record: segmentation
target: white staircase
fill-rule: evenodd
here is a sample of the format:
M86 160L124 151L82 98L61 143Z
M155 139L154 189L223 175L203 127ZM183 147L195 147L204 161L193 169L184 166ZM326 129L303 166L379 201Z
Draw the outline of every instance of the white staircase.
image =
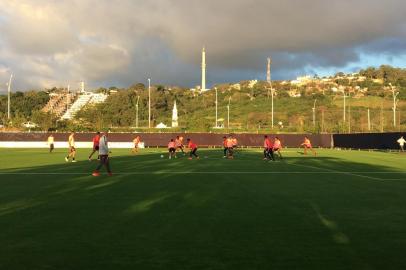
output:
M92 97L92 95L87 93L83 93L85 94L81 94L78 98L72 105L65 113L61 118L61 119L66 120L70 120L75 116L77 112L89 102Z
M78 98L72 105L65 113L61 118L63 120L71 120L76 114L79 111L85 106L88 104L96 104L105 102L108 96L105 94L100 93L96 94L87 92L85 92L81 94Z
M90 101L91 104L95 104L104 103L108 96L108 95L102 93L92 94L92 99Z

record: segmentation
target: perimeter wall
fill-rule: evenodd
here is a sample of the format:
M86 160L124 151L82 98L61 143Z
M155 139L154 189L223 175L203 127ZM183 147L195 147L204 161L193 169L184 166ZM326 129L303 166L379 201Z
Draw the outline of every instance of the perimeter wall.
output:
M184 143L186 143L186 139L189 138L196 142L201 147L222 147L223 136L227 136L227 134L199 133L109 133L109 140L113 148L125 148L132 147L131 143L135 136L140 136L146 147L166 147L170 139L180 136L184 137ZM0 133L0 147L21 147L47 147L46 141L50 133ZM258 147L262 147L264 136L263 134L235 134L239 146ZM270 134L271 138L278 136L285 147L298 147L303 141L305 134ZM331 147L332 137L330 134L322 134L318 135L306 135L311 139L312 143L315 147ZM91 143L94 133L76 133L75 137L78 147L91 147ZM70 133L53 133L56 147L61 146L65 146Z
M371 133L349 134L334 134L333 136L334 146L343 148L364 149L399 149L399 145L396 141L402 136L406 137L406 133L395 132L397 133Z
M398 149L397 140L402 136L406 137L406 133L401 133L373 133L351 134L318 134L314 135L302 134L270 134L271 138L278 136L285 147L298 147L303 141L305 135L310 138L314 147L319 147L328 148L333 147L359 149ZM138 135L144 143L146 147L165 147L170 139L174 138L178 135L184 137L185 143L187 138L192 138L200 147L222 147L222 137L228 134L200 133L109 133L109 139L112 148L131 148L134 137ZM48 147L46 141L50 133L0 133L0 147L28 147L37 148ZM264 134L236 134L239 146L248 147L262 147ZM76 133L75 138L78 147L92 147L92 138L95 133ZM53 133L56 147L67 147L67 140L70 133Z

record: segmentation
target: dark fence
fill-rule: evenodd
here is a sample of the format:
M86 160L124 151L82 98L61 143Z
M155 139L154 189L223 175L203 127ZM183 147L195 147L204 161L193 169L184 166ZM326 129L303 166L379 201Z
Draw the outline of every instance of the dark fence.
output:
M373 133L351 134L334 134L333 136L334 146L343 148L364 149L399 149L399 145L397 141L401 136L405 136L406 139L406 133L401 133Z
M351 134L329 134L307 135L310 139L314 147L319 147L328 148L333 147L360 149L399 149L397 141L402 135L406 137L406 133L401 133L373 133ZM131 142L136 136L140 136L147 147L166 146L169 140L178 136L184 137L184 142L189 137L201 146L222 146L222 138L229 134L199 133L109 133L109 140L113 142ZM50 133L0 133L0 141L46 141ZM236 134L239 146L260 147L263 145L264 134ZM285 147L298 147L303 141L305 134L269 134L270 138L279 137ZM92 140L94 133L75 133L75 140L79 142L86 142ZM53 133L56 141L67 141L69 133Z
M109 133L109 141L114 142L131 142L136 136L140 136L147 147L166 146L169 140L178 136L184 137L185 143L187 138L191 139L201 146L222 146L223 136L227 136L227 134L199 133L116 133ZM47 133L0 133L0 141L46 141L49 134ZM235 137L237 138L239 146L257 146L262 147L264 138L264 134L236 134ZM267 136L273 138L277 136L285 147L297 147L303 142L305 134L271 134ZM314 147L332 147L332 136L329 134L321 134L319 135L307 135L310 139ZM75 140L79 142L91 141L95 133L77 133L75 136ZM69 133L53 133L55 141L67 141Z

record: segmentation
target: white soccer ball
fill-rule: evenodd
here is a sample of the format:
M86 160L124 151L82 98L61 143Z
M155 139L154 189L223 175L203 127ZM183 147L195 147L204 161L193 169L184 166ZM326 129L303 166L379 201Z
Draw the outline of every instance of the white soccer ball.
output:
M164 155L159 156L162 158L164 158Z

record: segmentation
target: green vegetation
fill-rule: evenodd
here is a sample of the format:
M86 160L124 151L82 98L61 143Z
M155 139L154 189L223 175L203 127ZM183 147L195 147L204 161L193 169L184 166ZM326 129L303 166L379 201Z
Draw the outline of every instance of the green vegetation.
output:
M49 101L49 96L47 92L41 91L29 91L27 92L16 92L11 94L11 98L10 111L12 115L12 119L13 123L12 126L20 128L22 123L29 120L39 120L40 117L42 117L40 111L45 105ZM0 95L0 123L7 123L7 95ZM53 116L48 115L48 119Z
M320 79L298 86L274 81L274 86L277 91L274 101L274 128L270 129L272 120L270 90L269 85L265 82L259 82L251 89L248 82L240 82L240 89L236 89L230 84L217 85L218 90L218 117L222 120L218 124L224 126L228 131L239 132L249 131L254 132L368 132L368 107L370 111L371 131L397 131L406 129L406 99L405 70L383 66L378 69L370 68L355 75L339 74L327 82ZM215 91L211 91L201 94L191 92L185 89L167 89L162 86L152 88L152 119L154 125L163 122L170 125L173 102L177 101L181 129L189 131L214 131L215 121ZM126 130L135 130L127 127L134 127L136 120L136 99L140 97L139 112L139 127L147 127L148 107L148 93L144 85L138 84L128 89L121 89L117 94L111 95L105 104L85 108L77 116L82 126L89 126L98 129L102 127L119 128ZM389 85L395 86L400 93L397 111L397 127L393 128L393 114L392 110L393 102ZM343 121L343 94L331 91L332 87L342 86L347 95L346 122ZM291 89L301 94L301 98L292 98L287 94ZM230 126L228 126L227 107L230 97ZM315 124L313 126L313 114L312 109L316 99ZM382 79L382 83L375 82L376 79ZM368 89L365 93L361 89ZM278 125L281 121L282 126Z
M334 132L401 131L406 129L406 69L395 68L387 66L362 70L357 74L349 74L339 73L329 78L316 78L304 84L294 84L278 81L272 82L276 93L274 100L274 126L272 130L270 87L266 82L260 81L251 88L248 81L240 82L237 87L231 84L218 84L218 111L219 125L231 132ZM77 114L74 121L66 122L56 121L55 117L38 111L47 101L46 92L16 93L12 100L13 127L20 127L22 122L30 120L38 124L40 130L56 129L61 130L81 130L86 131L107 128L117 131L134 131L136 124L136 105L138 99L139 125L138 131L149 131L144 127L148 126L148 91L144 84L138 83L124 89L114 87L97 89L96 92L107 93L114 90L105 103L86 107ZM177 100L180 127L172 131L215 131L215 91L200 93L177 87L170 88L158 85L152 87L152 121L153 127L162 122L170 126L173 104ZM397 113L397 128L393 127L393 102L390 84L399 91ZM343 120L343 90L347 93L346 121ZM6 112L6 96L0 96L0 111ZM228 126L227 106L230 99L230 122ZM316 99L315 124L313 124L313 106ZM370 111L371 130L368 129L368 107ZM302 96L293 98L288 95L293 92ZM3 123L7 123L4 113L0 113Z
M65 148L49 155L46 150L0 149L0 156L8 156L0 163L0 242L0 269L85 269L89 270L118 269L361 269L403 269L405 264L406 230L404 207L406 203L405 160L402 155L379 152L319 150L319 157L304 157L292 148L285 152L285 160L272 163L264 162L260 151L246 150L237 154L235 160L223 160L221 150L201 150L202 159L190 161L182 157L175 160L160 159L161 150L142 150L141 155L131 156L128 150L113 150L112 165L115 176L94 178L89 175L97 164L86 160L91 149L79 149L78 163L64 163Z

